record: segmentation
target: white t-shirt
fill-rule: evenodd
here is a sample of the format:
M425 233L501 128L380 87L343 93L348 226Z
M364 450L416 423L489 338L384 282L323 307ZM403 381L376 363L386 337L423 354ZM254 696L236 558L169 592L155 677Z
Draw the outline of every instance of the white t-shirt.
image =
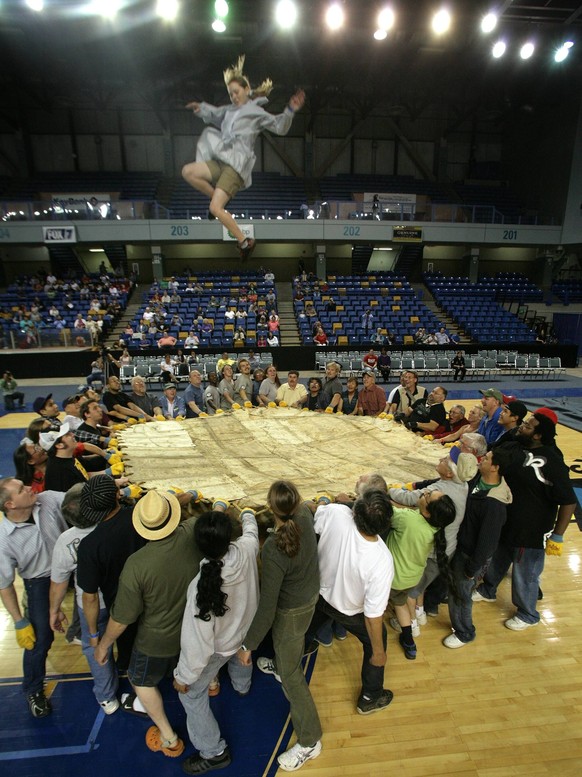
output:
M315 532L319 535L318 554L321 586L320 593L329 604L346 615L353 615L361 613L370 618L382 616L386 608L394 575L394 565L392 556L385 543L378 537L375 543L366 539L357 530L350 507L338 504L319 506L314 517Z
M82 591L77 584L77 553L78 547L81 541L96 528L96 525L85 528L71 527L60 535L55 544L53 551L51 570L51 580L57 583L62 583L68 581L72 572L75 572L75 588L77 604L82 610ZM104 610L105 606L101 593L99 590L99 608Z

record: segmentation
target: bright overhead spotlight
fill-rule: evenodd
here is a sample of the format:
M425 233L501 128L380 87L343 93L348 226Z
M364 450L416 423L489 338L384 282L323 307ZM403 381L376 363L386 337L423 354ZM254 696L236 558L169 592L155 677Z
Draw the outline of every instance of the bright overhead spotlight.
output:
M451 17L449 12L445 9L441 9L433 15L432 25L433 31L437 34L442 34L448 31L450 27L451 23Z
M94 0L93 7L95 12L105 18L114 18L120 9L120 0Z
M501 58L505 53L507 47L504 41L500 40L493 45L492 50L492 56L495 58Z
M327 25L330 30L335 31L341 28L344 22L344 13L342 7L337 2L329 6L325 14L325 20Z
M223 19L227 17L229 10L228 2L225 0L215 0L214 6L215 12L216 17Z
M377 29L374 33L374 38L379 41L384 40L387 38L387 31L384 29Z
M386 31L390 30L393 26L395 21L395 16L394 12L391 7L386 7L379 12L377 21L378 29Z
M573 44L571 42L567 42L571 44L568 46L565 42L561 47L556 50L554 54L554 58L555 62L560 62L564 61L567 57L570 49Z
M167 21L172 21L176 19L179 8L177 0L157 0L156 9L156 14L161 18Z
M520 52L520 57L524 60L530 59L534 52L535 48L533 42L527 42L521 47Z
M481 22L481 29L483 33L487 34L493 31L497 25L498 19L497 15L493 13L489 13L485 16L484 16Z
M212 29L216 32L218 33L222 33L226 31L226 26L224 22L220 19L215 19L212 24Z
M563 43L563 47L567 49L569 49L573 47L574 46L574 42L572 41L566 41Z
M296 4L290 0L280 0L275 7L275 19L278 25L283 29L291 29L296 23L298 14Z
M44 0L26 0L26 5L32 10L36 12L41 12L44 7Z

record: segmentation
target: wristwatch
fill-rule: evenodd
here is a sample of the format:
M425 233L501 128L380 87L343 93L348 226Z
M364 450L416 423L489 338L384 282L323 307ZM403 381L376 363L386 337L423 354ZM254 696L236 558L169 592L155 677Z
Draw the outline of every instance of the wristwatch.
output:
M243 644L242 644L240 649L245 652L250 652L250 648L249 648Z

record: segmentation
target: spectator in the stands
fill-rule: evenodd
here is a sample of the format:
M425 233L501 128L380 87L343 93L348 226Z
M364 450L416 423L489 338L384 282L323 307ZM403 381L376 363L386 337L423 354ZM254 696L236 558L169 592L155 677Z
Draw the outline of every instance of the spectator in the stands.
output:
M173 347L177 344L177 339L168 332L162 334L162 335L159 339L157 344L159 348L168 348Z
M184 342L184 348L189 349L194 349L198 348L200 342L198 337L192 329L189 333Z
M455 356L451 362L451 366L453 370L453 380L456 381L458 380L463 381L466 374L466 365L462 350L457 352Z
M362 370L368 369L369 370L375 371L377 367L378 363L378 356L375 352L373 347L370 347L369 352L365 354L362 360Z
M378 358L377 366L380 373L384 382L387 383L390 377L391 363L391 358L385 346L381 348L381 352Z
M176 364L175 359L167 352L160 364L160 379L162 383L171 382L178 382L174 371Z
M429 332L424 340L424 344L426 345L433 346L438 344L438 340L435 331L430 331L432 332Z
M447 344L451 341L445 329L445 327L441 327L439 331L436 334L436 340L438 345L442 345Z
M314 343L319 346L324 346L328 345L328 338L323 328L319 326L313 339Z
M269 347L275 347L279 346L279 340L275 332L269 332L267 336L266 342Z

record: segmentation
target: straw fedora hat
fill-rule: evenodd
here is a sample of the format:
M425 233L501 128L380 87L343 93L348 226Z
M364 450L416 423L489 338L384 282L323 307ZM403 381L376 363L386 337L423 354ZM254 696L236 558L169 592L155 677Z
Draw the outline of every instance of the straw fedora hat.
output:
M137 503L132 513L133 526L138 534L148 540L160 540L172 534L180 522L181 516L181 507L175 495L170 493L152 490L146 493Z

